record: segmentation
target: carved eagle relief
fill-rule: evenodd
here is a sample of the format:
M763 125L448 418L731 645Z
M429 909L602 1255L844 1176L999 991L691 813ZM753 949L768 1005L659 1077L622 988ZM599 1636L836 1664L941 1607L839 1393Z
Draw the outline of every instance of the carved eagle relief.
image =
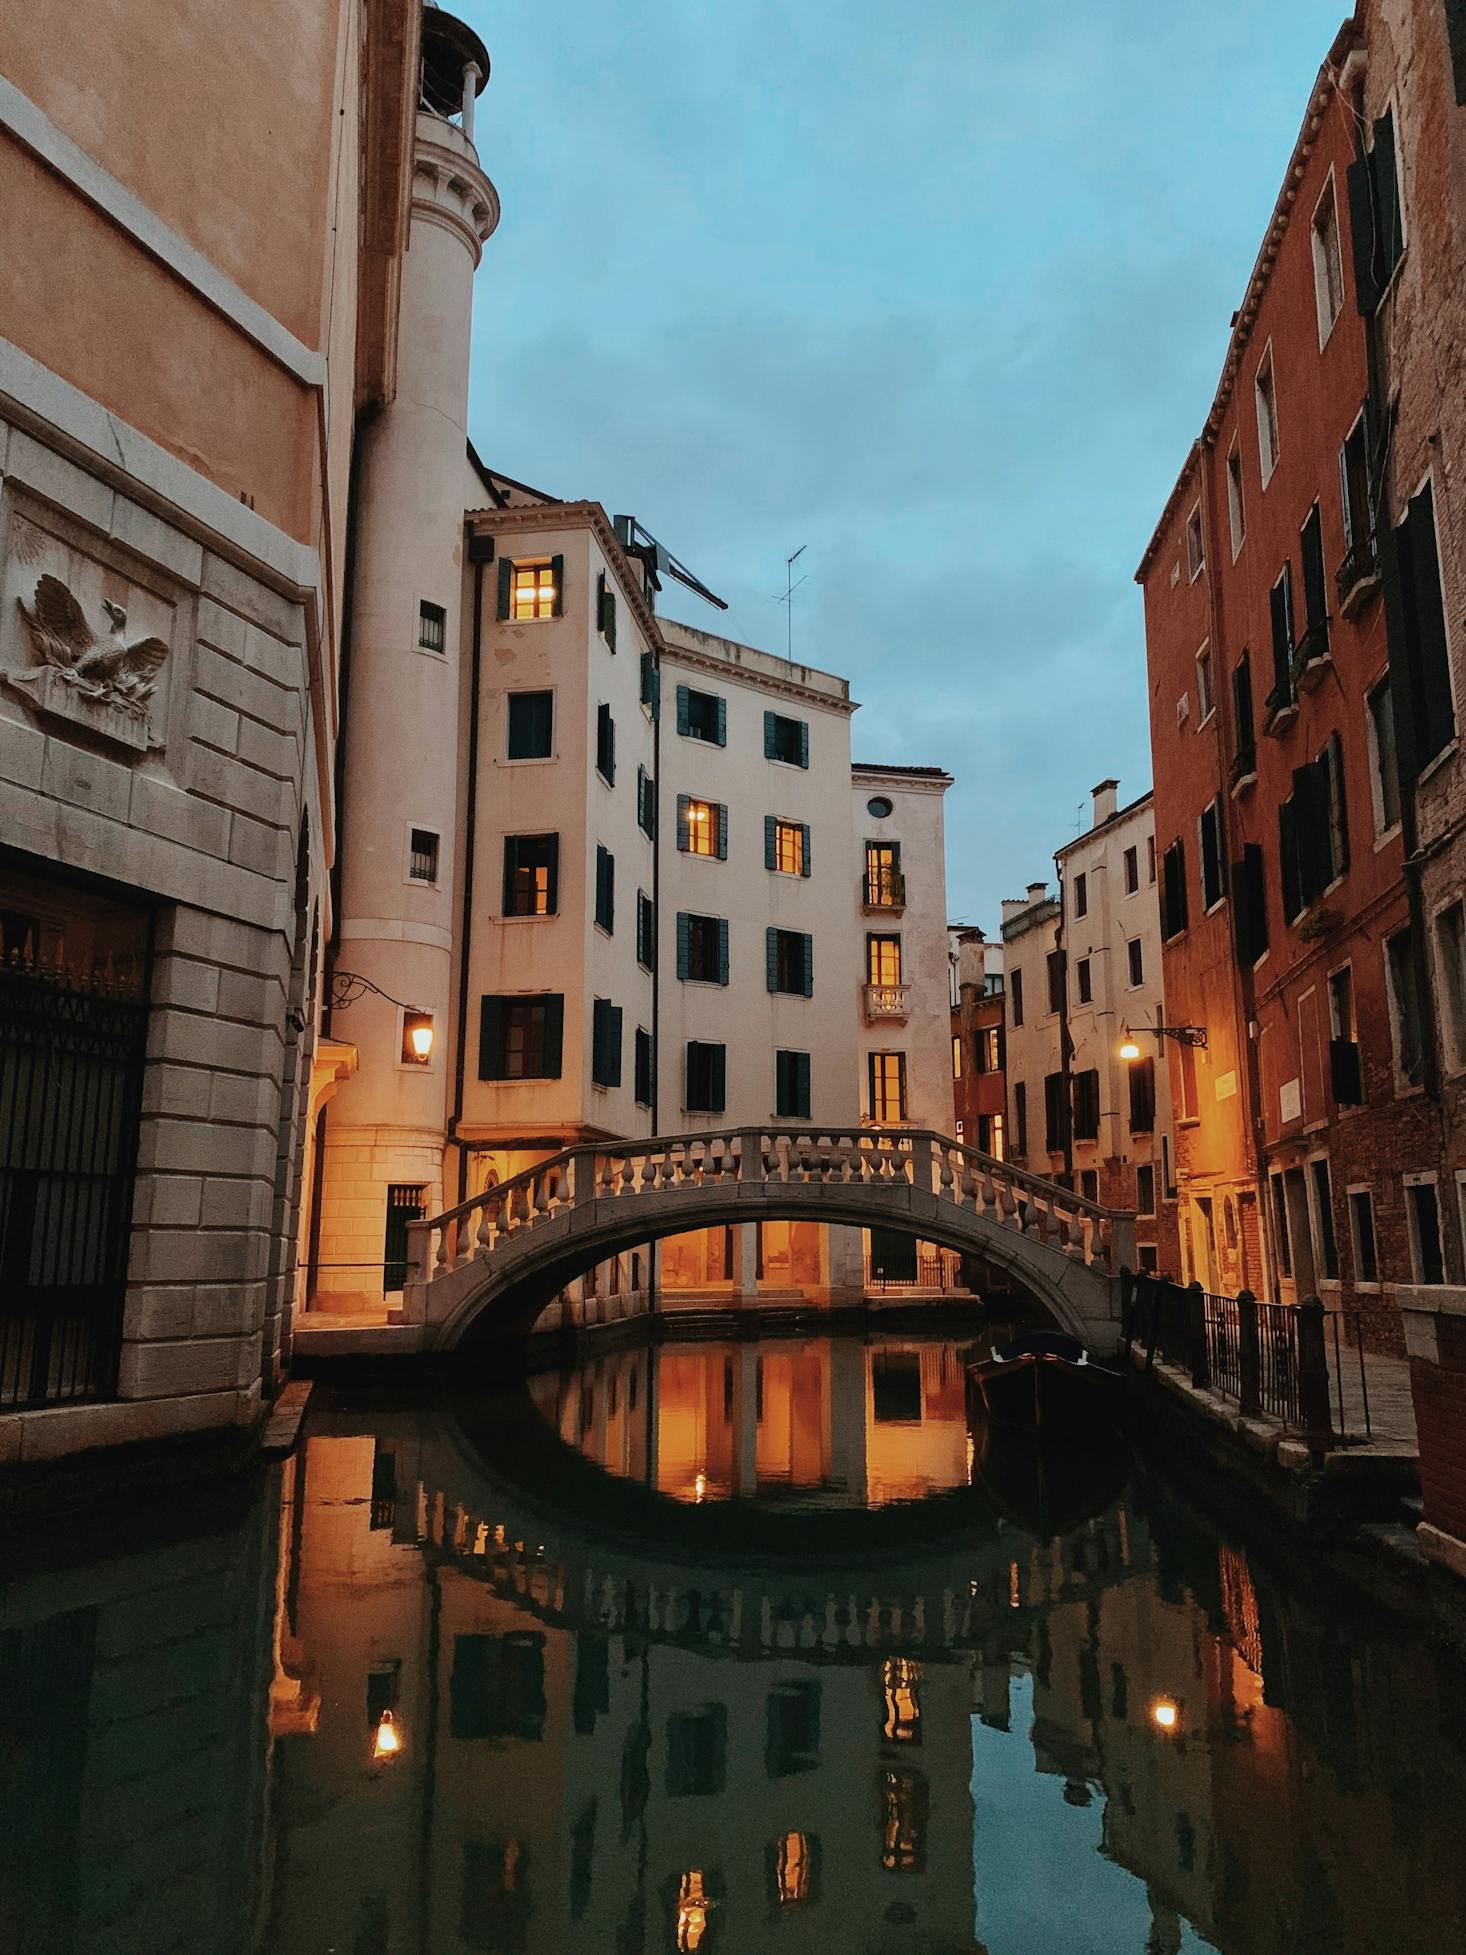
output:
M82 693L142 716L155 690L158 672L168 654L168 644L156 635L129 640L126 636L127 613L123 607L104 597L101 602L110 624L101 638L90 628L79 601L59 578L45 573L37 582L33 609L21 598L18 602L36 653Z

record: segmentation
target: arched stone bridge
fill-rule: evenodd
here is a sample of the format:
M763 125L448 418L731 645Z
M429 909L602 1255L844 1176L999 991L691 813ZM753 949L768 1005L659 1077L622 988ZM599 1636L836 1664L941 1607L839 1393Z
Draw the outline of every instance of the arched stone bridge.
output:
M687 1230L764 1220L802 1220L904 1231L1003 1268L1064 1327L1104 1354L1119 1340L1118 1271L1134 1261L1134 1216L1098 1204L928 1130L777 1125L577 1147L556 1155L441 1215L409 1225L409 1269L403 1295L403 1319L427 1325L431 1347L452 1350L470 1332L520 1338L564 1285L616 1252Z

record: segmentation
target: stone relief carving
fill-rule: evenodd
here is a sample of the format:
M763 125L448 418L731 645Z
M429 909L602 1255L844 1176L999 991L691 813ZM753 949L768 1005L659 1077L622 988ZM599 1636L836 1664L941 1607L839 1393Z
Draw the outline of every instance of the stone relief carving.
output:
M158 744L150 727L149 706L170 647L162 638L151 635L128 637L126 608L104 595L99 601L107 623L94 632L80 601L59 577L46 572L38 578L30 605L22 595L17 601L39 666L30 670L6 670L2 677L39 711L83 727L96 736L140 753Z

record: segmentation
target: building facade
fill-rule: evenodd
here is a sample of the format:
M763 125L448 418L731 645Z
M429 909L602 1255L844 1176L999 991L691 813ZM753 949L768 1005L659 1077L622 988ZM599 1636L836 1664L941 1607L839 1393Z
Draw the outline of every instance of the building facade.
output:
M951 1057L956 1114L954 1135L968 1146L1000 1160L1007 1158L1006 1030L1004 1004L1003 944L988 942L980 926L953 925L949 932Z

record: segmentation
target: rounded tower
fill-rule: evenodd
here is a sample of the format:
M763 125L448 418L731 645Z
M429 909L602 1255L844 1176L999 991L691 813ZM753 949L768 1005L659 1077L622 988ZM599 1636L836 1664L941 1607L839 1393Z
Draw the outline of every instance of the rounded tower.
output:
M325 1137L315 1291L319 1308L376 1307L401 1284L406 1221L413 1210L440 1207L447 1108L450 1101L454 896L468 391L473 279L484 245L499 220L499 201L473 143L475 102L489 75L489 57L475 32L438 7L425 4L408 241L401 272L395 390L360 432L350 599L350 661L345 709L339 930L331 1033L357 1047L359 1067L330 1106ZM426 1030L433 1035L426 1061L418 1053Z

